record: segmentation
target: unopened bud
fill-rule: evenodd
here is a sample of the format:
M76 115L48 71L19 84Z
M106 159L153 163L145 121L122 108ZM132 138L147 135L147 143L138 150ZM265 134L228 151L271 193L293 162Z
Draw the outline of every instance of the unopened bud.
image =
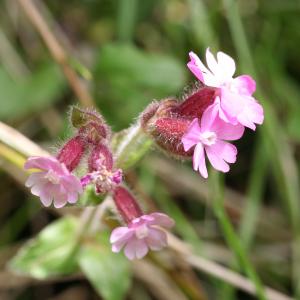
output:
M84 153L85 148L85 144L81 137L79 136L75 136L75 137L68 141L62 148L59 152L57 156L57 158L60 162L65 164L65 165L69 171L73 171L78 165Z
M214 102L215 98L215 90L214 88L204 87L200 87L189 95L189 96L174 109L174 113L177 113L179 116L184 117L189 117L192 119L197 118L201 119L203 113L209 105L210 105Z
M115 188L113 195L114 202L118 211L120 214L123 220L128 224L133 220L143 215L143 213L137 202L131 193L125 188L121 186L119 186Z
M77 107L73 107L71 111L71 122L73 126L79 130L78 133L84 138L86 142L90 143L95 144L99 143L102 139L108 139L110 135L110 131L102 116L98 112L94 110L88 109L82 109Z
M190 120L181 118L162 118L158 119L149 131L148 133L152 136L158 146L169 154L173 155L177 158L186 159L192 156L192 151L185 152L181 140L183 136L187 130L191 122Z
M110 150L106 145L102 144L98 144L98 145L94 147L90 155L88 162L89 168L89 172L98 171L100 167L101 168L105 167L108 171L112 170L113 166L113 156Z

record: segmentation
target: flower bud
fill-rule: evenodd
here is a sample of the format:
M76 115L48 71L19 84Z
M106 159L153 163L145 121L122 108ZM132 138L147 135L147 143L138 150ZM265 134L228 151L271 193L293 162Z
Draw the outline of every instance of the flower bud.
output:
M103 144L98 144L98 145L94 147L92 151L88 160L89 172L98 171L100 167L101 168L105 167L107 171L108 170L112 170L113 166L113 157L111 152L107 146Z
M71 111L71 122L73 126L79 130L78 132L80 136L85 139L86 142L90 143L95 144L99 143L102 139L108 139L110 136L110 132L109 128L105 122L103 118L97 111L89 109L82 109L77 107L73 107Z
M182 137L187 130L191 122L189 119L179 118L178 117L174 118L161 118L157 120L153 125L148 132L154 139L157 145L163 150L177 158L186 159L192 156L192 151L186 152L184 150L183 145L181 141Z
M128 224L133 220L143 215L143 213L141 209L132 194L125 188L121 186L119 186L115 188L113 195L113 199L117 209L121 216L124 221Z
M59 152L57 156L58 161L65 164L65 165L70 172L74 170L78 165L84 153L85 148L85 144L81 137L79 136L75 136L75 137L68 141Z
M210 105L214 102L215 96L215 90L214 88L204 87L200 87L189 95L189 96L174 109L174 113L176 113L180 116L185 117L189 117L193 119L196 118L201 119L203 113L209 105Z

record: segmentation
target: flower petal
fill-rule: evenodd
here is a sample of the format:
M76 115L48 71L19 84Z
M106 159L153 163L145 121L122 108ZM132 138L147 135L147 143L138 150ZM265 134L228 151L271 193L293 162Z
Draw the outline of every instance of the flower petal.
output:
M207 48L206 53L206 60L208 68L210 69L213 74L213 75L218 76L220 72L220 67L219 69L218 63L215 58L213 54L211 53L210 48Z
M149 231L148 237L146 239L147 244L151 250L157 251L167 246L167 237L166 233L161 230L155 228L151 228Z
M219 105L218 101L215 101L212 105L208 106L206 110L204 112L201 119L201 132L207 131L211 131L211 128L218 114L219 106Z
M189 54L190 60L187 65L190 70L195 76L198 79L202 82L204 82L203 75L201 70L206 69L199 58L194 52L190 52Z
M52 169L53 166L58 163L57 159L53 157L46 157L32 156L34 157L29 157L25 163L24 166L25 169L38 169L45 170Z
M236 77L233 81L233 85L239 94L244 95L250 96L255 92L256 88L256 83L251 76L247 75L243 75Z
M123 227L118 227L113 230L110 237L110 243L114 243L120 240L126 240L131 237L133 233L132 230L125 226L121 226Z
M231 124L223 121L220 117L217 117L211 127L211 130L217 134L218 139L227 140L236 140L242 137L242 136L244 132L244 126L240 125L241 124L233 125Z
M210 146L210 151L215 153L221 158L227 162L230 163L234 163L236 160L237 152L237 148L233 145L227 142L226 142L219 140L214 145Z
M165 214L156 212L157 213L153 213L149 215L152 217L153 217L153 221L149 222L148 221L148 225L156 225L161 226L165 228L170 228L174 226L175 224L174 220L170 218L170 217Z
M197 118L195 118L191 123L187 131L183 136L181 140L183 144L185 152L186 151L187 151L199 142L199 136L201 132L200 129L199 123Z
M205 178L209 177L208 176L205 160L205 157L203 145L200 143L199 142L195 148L193 156L193 167L195 171L198 171L199 169L200 174Z
M146 239L139 239L141 240L136 240L135 244L135 248L136 258L139 259L143 258L148 252L149 251L148 246L145 240Z
M225 79L231 79L235 72L236 68L234 60L228 55L222 52L218 52L217 54L217 58L219 70L223 71L222 72L222 77Z
M220 171L223 172L228 172L229 170L229 166L223 159L221 155L222 153L217 152L213 151L216 150L211 146L209 147L205 147L205 150L209 160L212 165L215 169Z
M237 116L237 119L241 124L254 130L256 129L255 123L258 124L262 124L264 119L264 114L262 106L253 98L251 97L247 97L247 102L245 106L243 111Z

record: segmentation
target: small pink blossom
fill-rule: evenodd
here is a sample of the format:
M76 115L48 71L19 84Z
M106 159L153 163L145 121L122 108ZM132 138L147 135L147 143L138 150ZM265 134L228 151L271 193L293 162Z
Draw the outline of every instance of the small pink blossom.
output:
M218 112L219 100L217 96L216 103L210 106L204 113L201 119L201 123L200 126L197 118L193 120L189 128L182 138L182 141L185 151L189 151L194 145L195 147L193 155L193 167L195 171L199 171L204 178L207 178L208 176L205 160L205 153L213 167L218 170L224 172L229 172L229 167L228 163L234 163L236 160L237 150L235 146L225 141L228 140L238 140L243 134L244 128L241 124L235 125L225 122L219 117Z
M116 171L108 171L104 165L103 166L99 166L98 171L94 171L87 174L80 179L82 187L84 188L88 185L92 183L96 184L96 193L103 193L111 191L114 188L122 182L123 174L122 170L120 169L114 170Z
M169 217L162 213L154 213L142 216L132 220L127 227L119 227L113 230L110 239L111 244L112 242L112 252L120 252L124 246L124 252L127 258L131 260L134 259L141 259L148 253L149 249L156 251L160 250L167 246L167 235L159 226L166 228L170 228L174 225L174 221Z
M250 75L243 75L233 78L236 68L234 60L229 56L222 52L217 52L217 61L208 48L206 52L206 60L208 68L204 66L204 65L196 54L192 52L189 53L190 59L187 65L191 72L203 83L208 86L216 88L216 96L219 96L220 100L220 116L224 121L235 125L239 123L254 130L256 128L255 124L263 124L264 115L262 106L252 96L256 89L256 84Z
M40 197L42 204L47 207L50 206L53 200L55 208L60 208L69 203L75 204L78 198L78 194L82 193L82 187L79 179L72 174L70 172L63 163L59 162L55 157L29 157L24 166L25 169L37 169L39 170L29 176L25 184L27 187L31 187L32 194Z

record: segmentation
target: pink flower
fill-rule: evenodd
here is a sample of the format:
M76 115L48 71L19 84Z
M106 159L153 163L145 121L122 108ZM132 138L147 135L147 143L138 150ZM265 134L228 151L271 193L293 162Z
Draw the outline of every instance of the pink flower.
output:
M50 206L53 200L55 208L61 208L68 202L74 204L78 198L78 194L82 193L82 187L79 179L69 172L64 163L60 163L55 157L30 157L26 162L24 166L25 169L37 169L41 170L30 175L25 184L27 187L31 187L32 194L40 197L42 204L47 207Z
M206 52L206 60L208 68L204 66L204 65L196 54L192 52L189 53L190 59L187 65L191 72L203 83L208 86L216 88L216 96L220 96L220 104L219 109L220 116L224 121L235 125L239 123L254 130L256 128L255 124L263 124L264 115L262 106L252 96L256 89L256 82L248 75L243 75L233 78L236 68L234 60L229 56L222 52L217 52L217 61L208 48Z
M213 167L218 170L224 172L229 172L229 167L228 163L234 163L236 160L237 150L235 146L229 143L225 142L225 140L237 140L243 135L244 127L239 124L238 125L234 125L224 122L218 115L219 100L217 96L216 103L207 108L202 117L200 127L198 119L193 120L189 128L182 138L182 141L185 151L189 151L194 145L195 147L193 155L193 167L195 171L199 171L204 178L207 178L208 176L205 160L205 152Z
M124 252L127 258L131 260L136 258L141 259L148 253L149 249L156 251L161 250L162 248L167 246L167 238L166 234L159 226L166 228L170 228L174 225L174 221L169 217L162 213L151 213L153 214L146 215L133 219L127 227L119 227L113 230L110 239L111 244L112 242L112 252L120 252L124 246Z

